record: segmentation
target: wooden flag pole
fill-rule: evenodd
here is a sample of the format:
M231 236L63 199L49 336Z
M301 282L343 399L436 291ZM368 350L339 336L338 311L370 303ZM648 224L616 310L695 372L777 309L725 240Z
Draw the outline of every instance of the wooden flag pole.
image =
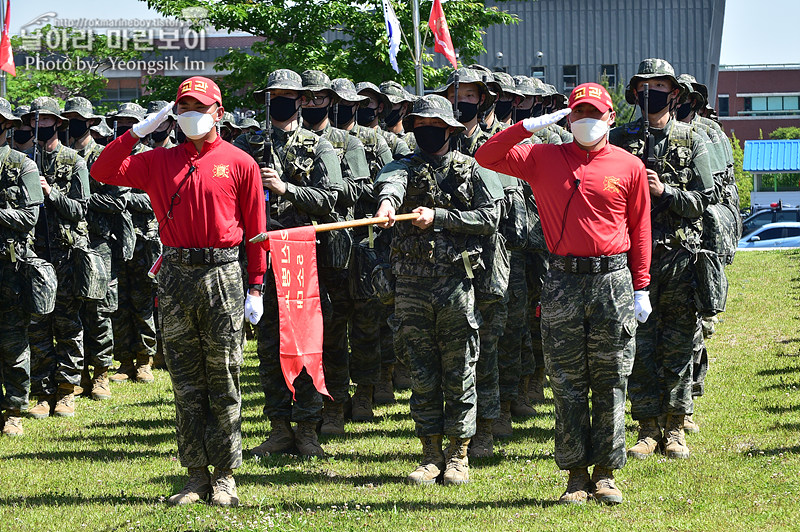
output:
M320 224L314 226L316 233L341 229L364 226L375 224L384 223L389 221L388 217L374 217L355 220ZM395 216L395 221L403 221L416 220L420 215L416 213L409 213ZM249 240L252 244L267 240L267 233L262 233Z

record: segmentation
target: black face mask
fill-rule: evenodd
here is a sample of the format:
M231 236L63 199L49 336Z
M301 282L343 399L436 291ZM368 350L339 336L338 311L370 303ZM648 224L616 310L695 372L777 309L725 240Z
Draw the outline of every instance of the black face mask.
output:
M314 126L322 122L328 114L330 105L323 107L307 107L303 108L303 115L304 121L313 126Z
M510 99L509 101L498 101L495 106L495 114L501 121L505 121L511 114L513 103Z
M20 129L14 131L13 137L16 144L24 144L28 142L33 136L33 130L18 130Z
M544 113L543 103L534 103L534 104L531 109L531 115L529 116L536 117L540 116Z
M297 111L297 99L285 97L272 97L270 104L270 117L274 120L280 122L287 122Z
M478 104L474 103L464 102L459 102L457 106L460 113L459 121L462 123L466 123L470 121L476 117L478 110Z
M336 118L336 126L342 126L347 124L353 119L355 106L351 105L346 105L338 104L338 114ZM333 118L333 112L334 110L332 106L329 112L329 117Z
M523 109L517 108L516 111L516 120L519 121L523 120L531 116L532 108L530 109Z
M359 108L356 114L358 124L364 126L369 126L375 119L377 110L369 107Z
M88 129L88 125L87 121L79 119L71 119L69 122L69 136L74 139L78 139L82 137L86 133Z
M151 140L156 143L160 143L164 141L168 137L170 133L170 127L162 131L156 131L150 134ZM223 136L224 139L224 133Z
M40 126L38 129L38 133L37 140L41 142L45 142L51 139L55 135L56 131L56 127L52 126L44 127Z
M180 130L176 130L176 139L178 143L179 144L180 144L184 143L187 139L186 135Z
M402 109L396 109L391 111L387 117L386 116L385 123L387 128L391 128L395 126L401 119L401 113Z
M690 115L692 111L692 102L687 102L678 106L676 112L676 116L679 121L682 121Z
M668 104L669 93L657 90L651 89L648 96L648 109L644 110L644 91L637 91L638 100L638 104L641 109L648 114L655 114L663 110Z
M124 134L131 129L132 125L119 125L118 124L116 134L117 132L117 137L121 137Z
M435 126L421 126L414 129L414 135L418 146L424 151L428 153L436 153L443 147L446 141L446 136L447 128L443 128Z

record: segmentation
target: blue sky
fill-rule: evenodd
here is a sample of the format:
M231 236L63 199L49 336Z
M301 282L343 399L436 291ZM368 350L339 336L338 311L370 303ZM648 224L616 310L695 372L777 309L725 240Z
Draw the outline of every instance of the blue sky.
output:
M800 49L797 45L797 25L800 18L800 0L727 0L720 63L724 65L737 64L763 64L800 63ZM77 19L82 17L110 19L123 18L128 19L132 18L147 19L160 18L156 12L149 10L144 2L134 0L73 0L67 3L63 0L46 0L26 1L12 0L12 34L18 34L21 26L43 13L54 12L61 18ZM640 0L643 4L648 1L655 2L660 0Z

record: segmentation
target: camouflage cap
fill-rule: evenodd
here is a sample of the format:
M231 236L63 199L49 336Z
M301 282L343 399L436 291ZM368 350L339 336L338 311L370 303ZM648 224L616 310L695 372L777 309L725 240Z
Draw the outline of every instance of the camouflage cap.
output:
M124 118L129 118L136 119L137 122L143 120L147 112L145 108L133 102L126 102L121 104L116 112L110 113L110 116L115 119Z
M494 76L494 74L488 67L478 64L472 64L467 67L477 72L478 72L484 82L488 87L490 91L496 99L502 90L499 83Z
M30 111L30 106L26 105L19 105L14 108L13 114L18 118L19 118Z
M490 108L496 98L496 94L491 91L483 78L482 72L469 68L462 68L452 71L448 77L446 84L434 90L433 93L446 97L450 87L454 85L456 73L458 73L459 85L466 84L473 84L477 85L482 95L485 96L483 104L479 106L479 112L483 112Z
M289 69L278 69L269 74L266 87L253 93L256 102L264 104L265 100L265 92L272 90L292 90L297 91L306 96L310 96L310 91L303 86L303 81L300 75L294 71Z
M635 93L635 86L641 80L646 80L656 78L669 78L675 86L680 89L679 100L682 98L685 89L675 76L674 70L670 63L663 59L655 58L649 58L644 60L640 63L636 74L630 78L625 94L627 103L633 104L636 102Z
M40 117L44 115L50 115L54 116L62 121L61 126L57 129L62 130L68 128L68 120L60 114L60 108L58 102L54 98L48 97L37 97L31 104L30 109L27 113L23 114L20 118L23 123L30 123L30 119L35 117L36 112L38 112Z
M240 129L239 125L236 122L234 115L230 112L224 112L220 125L224 127L228 127L232 129Z
M678 78L679 83L683 84L687 89L689 93L693 93L699 95L703 101L704 106L708 98L708 89L704 84L698 83L695 77L689 74L681 74Z
M548 95L548 92L543 85L538 79L525 76L519 75L513 77L515 84L516 90L525 97L532 96L544 96Z
M387 96L392 105L404 102L413 102L416 100L416 96L415 96L404 89L398 82L389 80L391 81L384 81L379 88L381 93Z
M331 81L328 75L322 71L318 70L306 70L301 73L301 83L304 89L314 92L317 92L325 90L331 90Z
M5 98L0 98L0 114L5 120L13 123L13 127L17 127L21 125L22 122L21 119L14 115L10 104Z
M70 118L67 114L75 114L88 121L92 125L99 123L102 117L93 113L93 107L91 103L88 99L81 97L70 97L65 103L63 113L66 118Z
M101 118L100 122L96 125L90 127L90 130L95 132L99 134L100 136L105 137L109 137L113 135L113 130L109 127L107 123L106 118Z
M346 78L337 78L331 81L331 90L343 101L349 103L358 103L362 107L366 106L369 102L369 98L358 94L352 81Z
M516 89L516 85L514 79L508 74L504 72L496 72L493 74L496 83L498 84L502 92L509 95L514 96L523 96L521 92Z
M384 119L391 112L393 104L387 96L381 92L378 86L370 82L359 82L355 87L356 92L361 95L370 97L370 94L378 99L383 105L383 111L380 116Z
M146 111L147 115L153 114L158 112L171 103L164 100L156 100L149 102ZM176 118L175 114L170 110L166 117L173 119L177 119Z
M419 98L414 102L413 111L403 118L403 126L406 131L413 131L414 118L437 118L443 121L449 126L456 128L459 133L467 128L454 118L452 105L448 100L441 96L434 94L429 94Z
M261 125L254 118L248 117L242 117L237 123L238 128L243 130L249 128L254 127L261 130Z

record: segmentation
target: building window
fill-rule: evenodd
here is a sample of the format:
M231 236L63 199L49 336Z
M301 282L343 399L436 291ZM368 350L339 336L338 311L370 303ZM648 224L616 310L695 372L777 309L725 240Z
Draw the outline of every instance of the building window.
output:
M538 79L543 82L546 82L546 66L531 66L531 76Z
M796 115L800 114L800 97L796 96L760 96L744 97L744 110L739 113L740 115L751 116L792 115Z
M579 65L564 65L562 68L563 75L563 79L564 91L570 91L576 87L578 83L578 73Z
M108 88L104 90L105 94L101 101L106 102L127 102L139 98L140 94L138 88L122 88L118 87L116 88Z
M725 116L729 116L729 95L720 95L718 98L718 114L720 117Z
M600 77L601 83L603 79L605 79L609 87L616 87L617 83L617 64L606 64L601 66L600 73Z

